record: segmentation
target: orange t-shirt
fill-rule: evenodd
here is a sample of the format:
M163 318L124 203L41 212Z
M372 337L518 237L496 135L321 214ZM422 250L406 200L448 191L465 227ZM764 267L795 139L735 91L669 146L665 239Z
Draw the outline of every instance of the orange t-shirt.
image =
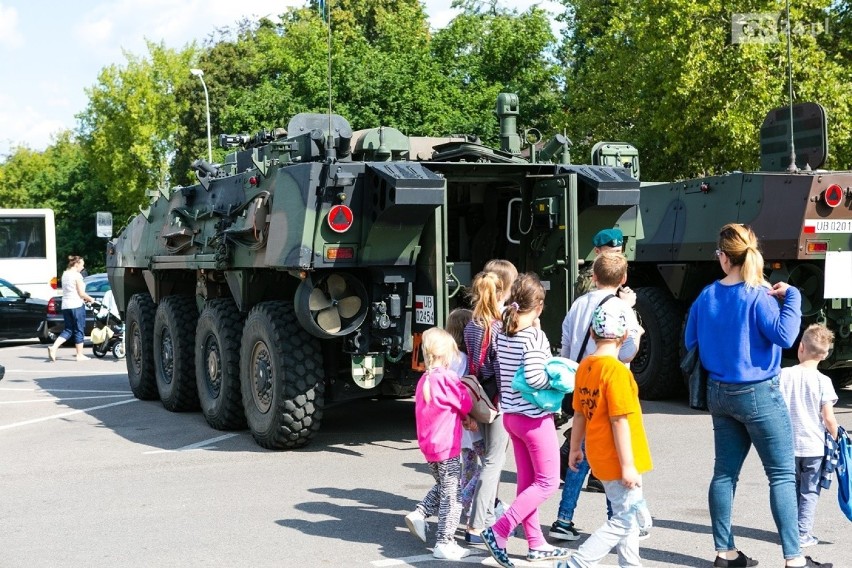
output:
M643 423L638 396L638 387L629 369L615 357L590 355L581 362L576 373L573 405L575 412L582 413L586 420L586 457L595 476L604 481L620 480L622 476L621 466L616 449L610 417L626 415L630 427L631 443L635 467L640 474L651 470L653 466Z

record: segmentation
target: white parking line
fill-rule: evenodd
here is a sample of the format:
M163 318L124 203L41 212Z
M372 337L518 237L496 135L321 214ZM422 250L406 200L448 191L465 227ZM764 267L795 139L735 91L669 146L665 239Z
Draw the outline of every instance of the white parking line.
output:
M432 554L391 559L387 559L372 561L370 565L380 568L403 566L411 566L418 563L425 562L431 562L436 560ZM483 556L478 549L473 549L471 555L454 562L490 566L498 566L495 560L487 555ZM542 564L541 562L534 563L523 560L512 558L513 564L518 567L541 568ZM616 566L599 564L598 568L617 568Z
M81 409L54 415L15 423L0 426L0 430L4 430L32 424L69 416L92 411L130 403L139 401L137 398L131 399L103 405Z
M126 375L128 372L112 371L113 372L105 371L94 372L90 371L67 371L63 369L62 372L63 375L88 375L92 376L99 375L97 376L108 375ZM38 371L30 369L6 369L6 379L11 378L12 373L22 373L34 375L35 374L44 374L44 370ZM46 379L63 379L66 377L42 377Z
M132 394L132 391L105 390L83 389L50 389L47 391L43 388L0 388L0 391L8 391L13 392L17 391L22 392L28 392L43 391L51 393L59 392L76 393L95 393L118 394Z
M143 452L144 455L167 453L173 453L201 449L214 443L240 435L235 433L231 434L227 434L206 440L175 449L167 450L155 450Z
M116 395L109 395L89 396L77 397L55 398L54 397L37 399L6 401L0 401L0 405L5 404L16 404L38 402L62 402L70 400L100 399L109 398L121 398L131 396L128 394L120 394Z

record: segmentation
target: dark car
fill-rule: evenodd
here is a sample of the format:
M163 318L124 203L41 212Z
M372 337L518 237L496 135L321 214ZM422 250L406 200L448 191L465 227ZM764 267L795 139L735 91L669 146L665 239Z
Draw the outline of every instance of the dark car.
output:
M52 342L64 329L64 319L62 313L62 295L56 295L47 302L46 321L44 332L40 338L44 342ZM105 272L84 277L85 291L96 300L100 301L111 288ZM94 312L92 308L87 306L86 313L85 335L89 336L94 326Z
M28 339L42 336L44 332L44 326L48 302L40 299L32 298L29 292L23 292L6 280L0 279L0 339Z

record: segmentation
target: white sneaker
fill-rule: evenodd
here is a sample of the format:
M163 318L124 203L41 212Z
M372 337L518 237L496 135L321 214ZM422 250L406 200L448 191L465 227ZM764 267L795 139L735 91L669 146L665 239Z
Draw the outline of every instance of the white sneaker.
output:
M56 348L52 346L48 346L47 348L48 352L48 356L50 361L56 361Z
M408 528L411 533L425 543L426 541L426 521L424 516L418 511L416 510L405 516L405 521Z
M86 361L91 359L91 358L85 355L77 355L76 357L76 361Z
M454 540L450 542L436 544L433 553L433 558L452 560L460 560L470 554L470 550L464 548L458 545Z

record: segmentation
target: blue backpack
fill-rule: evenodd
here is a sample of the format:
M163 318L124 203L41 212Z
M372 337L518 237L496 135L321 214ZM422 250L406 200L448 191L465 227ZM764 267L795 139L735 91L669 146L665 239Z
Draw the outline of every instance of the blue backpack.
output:
M839 458L836 469L838 484L838 500L840 508L849 520L852 520L852 480L849 469L852 464L852 443L847 432L843 427L838 427Z

